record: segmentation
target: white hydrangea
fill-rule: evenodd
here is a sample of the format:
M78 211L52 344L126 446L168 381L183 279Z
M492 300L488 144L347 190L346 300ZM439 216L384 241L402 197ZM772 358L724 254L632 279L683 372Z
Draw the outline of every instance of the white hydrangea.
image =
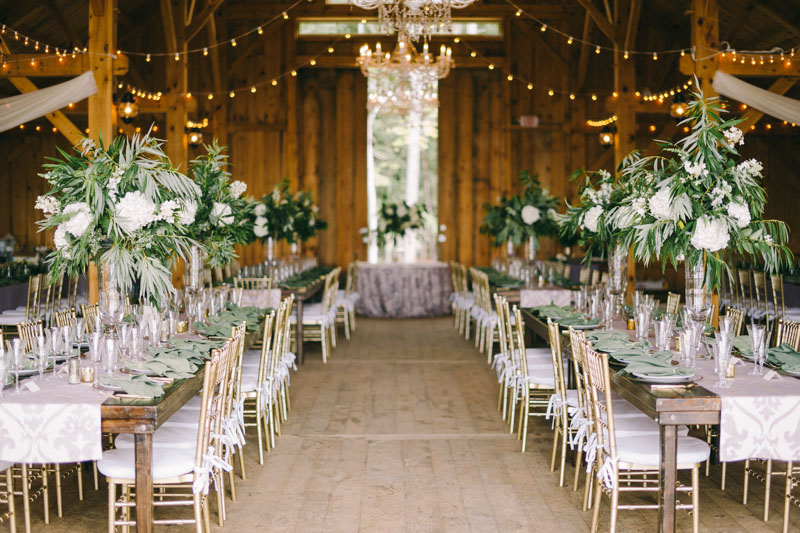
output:
M272 193L272 198L274 203L276 204L280 203L281 199L281 195L280 190L281 189L275 188Z
M54 242L56 249L60 250L69 245L66 239L66 229L64 228L64 224L59 224L56 228L54 235Z
M254 229L254 233L256 237L262 238L268 236L268 230L267 221L266 217L258 216L255 221Z
M256 204L254 211L255 215L259 217L263 217L266 213L267 209L265 204L259 202L259 203Z
M132 191L125 194L119 201L115 207L115 220L124 232L131 234L156 220L156 205L151 201L140 191Z
M710 219L705 216L697 220L696 227L690 241L692 245L699 250L706 250L710 252L715 252L726 248L730 239L727 222L723 218Z
M161 204L157 218L159 220L163 220L171 224L175 223L175 213L180 209L180 205L177 201L173 200L168 200Z
M195 220L196 212L198 208L198 204L192 200L183 200L180 211L178 213L178 220L180 224L187 226L192 224Z
M524 223L529 225L533 224L539 220L541 216L540 210L532 205L527 205L522 208L521 212L521 216Z
M60 203L58 199L52 196L38 196L35 203L35 208L43 211L45 215L49 215L57 213L60 207Z
M707 175L708 171L704 162L700 161L701 162L693 163L688 160L684 160L684 168L689 175L694 177L698 177Z
M408 210L407 207L403 204L399 204L397 208L397 216L402 218L408 214Z
M743 146L744 142L743 134L741 130L735 127L731 127L723 132L726 140L731 146L738 144Z
M715 208L721 206L725 199L728 198L732 190L732 188L730 184L724 181L722 181L711 191L710 196L712 200L711 205Z
M730 202L727 207L727 211L729 216L736 221L737 226L740 228L745 228L750 224L751 218L750 211L747 205L741 202Z
M647 199L643 197L639 197L634 199L632 203L632 208L636 213L637 215L642 216L646 215L647 209Z
M238 181L233 181L230 185L231 194L234 199L239 198L247 189L247 185L244 181L236 180Z
M584 216L584 227L592 232L597 232L598 221L600 216L603 214L603 208L600 206L594 206L587 211Z
M76 238L80 238L89 228L93 221L93 218L88 204L84 202L77 202L64 207L62 214L67 215L73 215L68 219L63 222L64 229Z
M737 170L741 173L748 176L753 176L760 175L763 169L762 164L758 160L754 159L749 159L737 165Z
M648 199L648 203L651 214L657 219L662 220L673 220L674 218L671 205L671 193L669 188L666 187L661 189Z
M547 217L551 219L555 219L557 215L557 211L555 209L551 208L547 210Z
M235 221L229 204L215 202L210 213L210 218L213 223L218 226L229 225Z

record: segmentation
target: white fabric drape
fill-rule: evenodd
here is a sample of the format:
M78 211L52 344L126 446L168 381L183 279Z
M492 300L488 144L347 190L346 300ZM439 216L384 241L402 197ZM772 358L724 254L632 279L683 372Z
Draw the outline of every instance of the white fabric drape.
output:
M800 101L777 94L750 84L724 72L717 70L712 85L714 90L720 94L743 103L770 116L793 123L800 123Z
M78 102L98 92L93 74L88 71L81 75L66 82L42 89L6 98L0 100L0 132L8 130L31 120L41 117L66 106L72 102Z

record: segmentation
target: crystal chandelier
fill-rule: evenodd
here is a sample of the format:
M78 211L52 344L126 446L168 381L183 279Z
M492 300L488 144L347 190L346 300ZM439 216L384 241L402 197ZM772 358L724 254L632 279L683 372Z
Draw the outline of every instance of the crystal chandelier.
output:
M427 39L434 33L452 32L452 25L451 10L463 8L473 3L476 0L350 0L352 5L369 10L378 8L379 23L387 34L395 32L401 35L405 34L413 41L417 41L421 36Z
M422 54L418 53L415 47L408 42L407 38L401 36L393 52L384 52L378 42L374 52L366 44L361 47L358 62L362 72L371 82L371 91L368 103L368 109L381 113L406 113L438 106L436 85L439 79L446 77L453 66L452 51L449 47L441 46L439 56L435 58L430 52L428 43L424 43Z

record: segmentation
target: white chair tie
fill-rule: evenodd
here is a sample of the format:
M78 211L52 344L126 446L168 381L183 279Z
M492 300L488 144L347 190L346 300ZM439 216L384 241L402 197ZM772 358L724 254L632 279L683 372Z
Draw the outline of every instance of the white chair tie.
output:
M617 459L612 459L607 453L604 461L597 473L598 479L605 485L607 489L612 490L615 488L616 484Z
M242 444L245 444L245 437L246 432L244 412L244 397L238 401L234 402L231 416L232 416L234 423L237 425L242 436Z
M558 393L552 393L549 399L548 404L546 411L545 419L550 420L553 416L553 420L551 424L551 429L554 428L555 422L555 418L560 416L562 407L565 403L561 397Z
M574 445L578 445L578 450L583 452L584 446L584 441L587 437L590 427L590 422L586 416L583 408L579 408L574 415L570 423L570 430L578 429L569 439L570 448L574 449Z
M269 412L268 408L270 407L272 399L272 377L268 377L261 385L258 406L259 411Z
M213 478L213 481L216 490L218 487L218 479L216 469L218 468L229 473L232 469L232 465L221 458L217 455L213 446L209 446L208 450L203 456L203 462L199 469L195 469L195 480L193 481L192 488L194 494L202 493L207 496L210 486L210 482Z

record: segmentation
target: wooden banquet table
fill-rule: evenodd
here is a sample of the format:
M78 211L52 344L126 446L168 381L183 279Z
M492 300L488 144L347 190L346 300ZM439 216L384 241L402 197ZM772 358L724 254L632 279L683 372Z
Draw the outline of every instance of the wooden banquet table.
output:
M304 364L303 343L303 312L304 302L312 298L323 288L325 281L324 275L312 284L298 289L289 289L285 288L281 289L281 299L294 295L297 315L296 326L296 335L297 341L296 345L297 353L297 357L300 364Z
M701 386L683 387L651 387L648 383L638 382L612 371L611 382L613 391L659 423L661 447L661 462L659 476L659 532L670 533L676 531L676 511L677 453L678 425L714 425L720 423L721 401L719 396ZM527 310L521 310L527 330L542 338L548 338L547 324ZM562 343L562 353L567 356L571 356L568 335Z
M359 297L356 308L359 315L376 318L399 318L441 316L451 313L451 304L452 284L449 265L442 262L432 261L415 263L371 263L359 262L356 287Z

